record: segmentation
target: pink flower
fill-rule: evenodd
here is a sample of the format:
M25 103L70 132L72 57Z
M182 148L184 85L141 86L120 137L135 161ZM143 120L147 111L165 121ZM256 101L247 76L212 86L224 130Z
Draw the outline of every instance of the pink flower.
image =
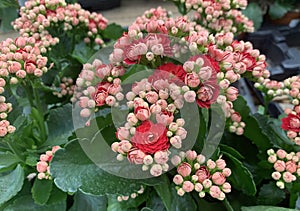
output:
M36 167L38 172L46 172L47 171L48 163L44 161L40 161L38 162Z
M157 164L163 164L167 163L168 159L168 153L165 151L159 151L154 154L154 159Z
M180 137L176 135L176 136L171 137L170 140L171 145L177 149L181 148L182 146L182 141Z
M285 167L285 162L281 160L277 160L274 164L274 169L279 172L283 172L284 171L286 166Z
M222 190L226 193L227 193L231 192L231 187L230 183L226 182L222 185Z
M295 162L291 161L289 161L285 163L286 167L285 166L286 171L290 172L291 173L295 173L297 170L297 164L296 166Z
M184 139L185 139L187 135L187 131L182 127L178 127L177 132L176 130L176 135L180 137L182 141Z
M151 167L150 172L150 174L154 176L160 176L162 173L162 169L161 165L157 164L155 164Z
M138 106L138 107L134 109L134 112L137 118L138 119L142 121L144 121L150 118L150 109L146 107Z
M218 169L222 170L226 167L226 163L225 160L221 159L217 159L219 160L216 160L216 164Z
M287 154L285 150L280 149L276 152L277 156L281 159L284 159L285 158Z
M197 92L197 104L202 108L209 108L211 104L215 102L218 96L219 92L218 86L215 84L216 85L205 84L204 86L203 84Z
M36 69L36 63L34 61L28 60L30 61L26 61L24 65L25 71L30 74L33 74Z
M220 185L224 184L226 180L225 176L221 173L219 172L215 172L212 176L212 180L216 185Z
M93 99L95 100L96 104L96 106L101 106L105 105L105 101L108 96L108 92L107 89L110 84L108 83L100 83L98 86L96 91L93 95Z
M135 114L131 113L129 113L127 117L127 122L131 125L136 125L138 121L137 116L136 118Z
M202 183L205 179L209 179L210 178L210 174L206 166L202 166L196 171L195 175L198 176L198 182Z
M176 185L181 185L183 183L183 179L181 175L178 174L174 176L173 181Z
M229 101L235 101L237 98L238 94L238 90L237 88L230 86L232 87L229 87L226 91L226 97L227 97Z
M207 167L210 169L214 169L216 167L216 163L212 160L211 159L207 160Z
M281 177L281 173L277 172L273 172L272 175L271 175L274 180L279 180Z
M171 163L175 166L179 165L180 164L182 160L180 159L182 158L177 155L174 155L171 159Z
M217 186L213 185L214 186L211 186L209 191L210 195L214 198L219 198L221 193L221 189Z
M25 46L26 44L26 39L23 37L17 37L15 40L15 42L17 46L17 47L21 48Z
M157 114L156 115L156 121L161 124L165 125L169 125L172 121L173 122L174 117L173 114L173 113L167 111L163 111Z
M189 103L195 102L196 98L196 93L193 91L188 91L184 93L184 97L185 101L187 101Z
M200 80L198 76L195 72L191 72L193 73L187 73L185 77L185 84L192 88L198 87L200 84Z
M194 184L192 182L188 181L184 181L182 187L182 189L186 192L192 192L194 189Z
M4 137L7 133L8 132L6 127L0 126L0 137Z
M119 140L126 140L128 139L130 134L128 129L124 127L121 127L117 129L116 136Z
M153 104L157 102L158 98L158 94L156 92L152 91L151 91L147 93L146 94L146 98L149 103Z
M197 154L196 151L188 150L186 153L186 157L188 161L193 161L197 158Z
M238 112L234 112L231 116L231 120L235 122L239 122L237 123L241 122L241 117L239 113Z
M116 95L117 93L121 91L121 86L116 84L110 84L112 85L108 86L108 90L107 88L108 93L112 95Z
M134 41L134 42L124 49L124 53L125 57L124 61L128 64L132 64L136 62L138 59L138 64L142 55L145 55L147 53L148 49L147 45L141 40L137 40L139 41Z
M13 61L13 63L12 61L8 68L9 72L11 73L15 73L20 70L21 70L22 67L20 63L18 62Z
M225 177L229 177L231 174L231 170L228 168L224 168L222 171L222 172Z
M292 174L289 172L284 172L282 176L283 180L287 183L291 183L292 181L296 180L296 177Z
M130 151L129 152L127 156L128 159L130 163L139 164L143 164L143 160L146 155L145 154L143 151L136 149L134 149Z
M96 74L98 77L103 79L110 74L110 71L112 67L111 65L101 64L103 65L101 65L97 67L96 68Z
M181 176L186 177L190 175L192 170L191 165L189 163L185 162L181 163L177 168L177 171Z

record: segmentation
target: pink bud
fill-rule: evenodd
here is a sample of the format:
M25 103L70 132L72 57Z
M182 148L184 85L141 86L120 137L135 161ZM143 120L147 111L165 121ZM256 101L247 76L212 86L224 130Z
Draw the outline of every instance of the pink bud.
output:
M191 165L186 162L184 162L177 167L177 172L184 177L186 177L190 175L192 170Z
M280 149L276 152L277 156L281 159L284 159L285 158L287 154L285 150L281 149Z
M228 168L224 168L222 172L222 173L225 177L229 177L231 174L231 170Z
M286 166L285 167L285 162L281 160L277 160L274 164L274 169L279 172L283 172L284 171Z
M220 185L224 184L226 180L225 176L221 173L219 172L215 172L212 176L212 180L216 185Z
M178 174L174 176L173 181L176 185L181 185L183 183L183 179L181 175Z
M47 162L43 161L40 161L38 162L36 167L38 172L46 172L47 170L48 165Z
M188 181L184 181L183 184L182 189L186 192L192 192L194 189L194 184L192 182Z
M188 161L194 161L197 157L197 153L194 151L190 150L186 152L186 157Z
M216 160L216 164L218 169L222 170L226 167L226 163L225 160L221 159L217 159L219 160Z

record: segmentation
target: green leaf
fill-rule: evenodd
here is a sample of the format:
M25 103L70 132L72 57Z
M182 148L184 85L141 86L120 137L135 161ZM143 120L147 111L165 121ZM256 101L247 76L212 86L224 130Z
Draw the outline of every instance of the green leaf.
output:
M73 105L69 104L64 105L64 106L50 110L48 121L47 120L49 134L48 137L47 141L42 145L45 146L50 146L61 145L67 142L68 141L68 137L72 134L73 128L72 110L72 106Z
M291 209L279 207L269 206L251 206L249 207L242 207L241 210L244 211L295 211L295 209Z
M171 209L172 201L172 197L170 189L170 183L168 177L165 175L164 174L161 178L163 181L163 183L159 185L154 186L154 188L159 196L162 200L167 210L169 211L173 210Z
M19 4L17 0L1 0L0 3L0 8L9 8L7 7L19 8Z
M114 23L110 24L109 24L103 32L103 34L104 38L112 40L116 40L122 36L124 31L125 31L122 26L118 25Z
M128 195L139 190L141 187L141 182L138 180L127 179L116 176L108 173L100 168L88 158L78 141L74 140L66 145L65 149L62 149L56 152L50 165L51 167L51 173L54 179L55 185L65 192L75 193L78 189L85 193L97 195L113 194ZM98 150L99 154L99 147L94 150Z
M275 2L269 6L269 14L272 19L277 19L282 17L292 8L288 5L281 4L276 1L277 2Z
M88 63L86 62L94 55L95 51L96 50L94 50L84 42L83 41L77 44L76 44L71 56L81 63L82 64Z
M8 168L12 166L18 162L19 160L15 155L10 152L1 152L0 150L0 172L2 172L6 170Z
M157 194L155 191L152 191L146 202L146 206L149 208L150 208L155 211L155 210L166 211L164 204L161 199Z
M19 164L16 169L10 172L1 173L0 176L0 205L7 201L17 194L21 189L23 185L24 177L24 173L22 168Z
M79 191L75 194L74 199L74 203L70 210L68 211L78 211L82 210L95 211L106 211L107 207L107 200L106 196L96 196L85 194Z
M258 196L258 203L262 205L276 205L282 201L286 197L285 192L277 187L274 182L269 182L271 183L265 184L263 185L260 190Z
M31 211L35 210L42 211L59 211L66 210L66 201L59 201L59 202L47 205L41 205L35 204L33 199L32 199L31 195L26 195L24 196L18 197L13 203L5 208L4 211Z
M171 206L171 211L175 210L182 211L182 210L187 211L193 211L197 210L197 206L195 202L189 193L188 195L187 193L182 196L180 196L178 195L174 184L173 184L171 185L170 185L172 197Z
M263 13L261 9L261 8L258 3L254 2L250 2L247 6L247 8L241 12L251 20L253 21L255 29L258 30L260 28L263 21Z
M246 194L251 195L255 195L256 193L256 186L253 180L253 177L250 171L236 158L230 154L226 152L223 152L228 167L232 170L232 174L231 175L228 179L232 185L234 187L239 190L240 190Z
M35 180L31 192L32 190L32 196L35 202L35 203L43 205L46 204L51 194L53 184L52 180L47 180L45 179L41 180L37 178Z
M219 146L221 150L221 154L222 152L226 152L230 154L235 157L235 158L240 160L244 159L244 156L240 154L237 150L229 146L222 144L219 145Z
M234 108L237 112L239 112L242 117L242 121L246 123L246 126L244 130L244 136L251 140L260 150L265 151L271 148L272 146L270 143L269 137L263 133L258 121L255 117L250 115L250 110L245 99L241 96L239 96L238 99L233 102Z
M257 114L256 113L253 117L256 119L260 127L263 134L269 138L270 143L274 144L272 145L278 148L282 148L289 151L299 151L300 147L298 146L294 143L287 137L286 133L281 127L281 120L272 118L269 118L268 116Z
M14 20L18 17L17 9L14 7L10 7L6 8L0 8L0 32L8 32L13 30L11 23Z

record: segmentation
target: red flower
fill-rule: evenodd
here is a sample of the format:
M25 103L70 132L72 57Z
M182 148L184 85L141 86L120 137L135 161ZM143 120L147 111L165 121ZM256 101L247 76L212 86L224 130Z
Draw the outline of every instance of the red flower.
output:
M212 83L208 83L202 84L200 88L197 92L197 103L199 107L204 108L209 108L211 104L215 102L219 94L219 87L216 81Z
M167 80L171 83L172 82L176 83L178 85L184 85L184 81L185 79L186 73L183 68L182 65L176 65L172 63L167 63L163 65L158 67L154 72L148 79L149 82L152 83L158 80Z
M210 174L206 166L202 166L196 171L195 175L198 176L198 181L202 183L205 179L209 179L210 178Z
M167 129L164 125L160 124L155 124L148 120L142 122L141 125L136 128L136 131L134 135L131 139L131 140L133 147L138 149L142 151L146 154L153 154L158 151L162 151L167 150L170 146L170 144L167 135Z
M101 106L105 104L105 101L108 96L108 88L110 85L111 84L107 82L103 82L99 84L98 85L97 90L92 96L92 97L96 103L96 106Z
M287 130L293 131L296 132L300 132L300 113L299 113L296 115L290 113L288 116L282 119L282 129Z

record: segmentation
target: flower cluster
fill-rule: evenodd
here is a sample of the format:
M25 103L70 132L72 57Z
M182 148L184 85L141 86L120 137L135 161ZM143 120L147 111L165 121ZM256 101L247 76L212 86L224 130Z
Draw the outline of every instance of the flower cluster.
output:
M27 76L33 75L37 77L41 77L49 69L46 67L48 58L41 55L41 51L36 45L36 40L32 37L27 38L25 37L19 37L14 40L9 38L4 41L0 42L0 77L5 79L12 84L16 84L19 80L23 79ZM0 84L5 86L5 84Z
M246 17L241 11L246 8L247 4L247 0L241 0L237 1L229 0L220 1L210 0L201 1L193 0L173 0L177 5L180 4L186 9L185 13L186 13L192 10L195 11L194 18L198 24L205 28L212 33L225 32L231 32L235 34L239 34L243 32L254 32L253 22Z
M73 36L72 34L83 35L79 39L88 42L92 42L100 45L104 44L100 33L107 27L107 20L100 14L95 12L91 13L81 8L80 4L68 4L63 0L29 0L25 2L25 6L20 8L20 18L16 19L13 24L15 29L19 31L21 35L26 37L33 36L39 43L39 45L43 47L44 51L52 46L56 45L59 41L58 35L54 35L52 31L53 27L58 28L55 30L62 30L62 32L69 32L68 35Z
M294 153L296 152L287 153L284 149L280 149L275 152L272 148L267 152L269 156L268 161L273 164L273 168L276 170L272 174L272 178L277 181L276 184L280 189L284 189L286 183L290 183L294 182L298 178L300 178L300 152Z
M61 84L59 86L59 91L54 92L53 94L60 98L64 97L65 96L72 96L74 94L75 86L73 83L73 79L72 78L64 77L63 77L61 81Z
M178 155L173 156L171 160L173 165L177 166L177 174L174 176L173 181L176 184L177 194L181 196L194 190L199 193L199 197L204 198L207 192L210 196L219 200L225 200L225 193L231 192L231 185L226 181L226 177L230 177L232 171L228 168L226 168L226 161L220 158L215 161L208 159L206 162L206 158L201 154L197 155L195 151L190 150L186 152L182 152Z
M16 84L20 81L28 79L32 79L36 77L41 77L44 73L48 71L47 64L47 57L41 56L41 50L35 44L35 39L31 37L27 38L25 37L19 37L14 40L9 38L5 40L0 43L0 94L4 94L6 85L7 86L8 83L12 85ZM15 127L11 125L6 119L8 114L12 109L12 104L4 102L6 101L5 96L0 96L0 107L1 129L0 136L2 137L9 133L13 133L15 131Z
M121 92L122 90L120 77L126 72L123 66L109 65L104 64L99 60L96 59L92 64L85 64L82 71L76 81L76 85L74 97L70 100L73 102L79 101L79 105L82 109L80 115L83 117L90 117L92 109L94 112L95 109L105 105L112 106L117 106L119 101L123 100L124 96Z
M142 185L141 187L137 192L131 193L128 197L126 194L126 196L124 195L116 197L118 198L116 199L120 202L129 200L130 198L134 199L138 196L144 193L145 189Z
M293 108L293 110L287 108L285 112L288 116L284 118L282 118L282 129L286 130L288 138L297 145L300 145L300 106L298 105Z
M58 146L53 146L51 150L47 151L46 152L45 154L41 154L40 156L40 160L41 161L37 162L36 168L38 173L37 178L40 179L51 179L50 168L49 164L52 159L52 158L56 151L60 149L60 147Z
M169 170L168 159L169 161L169 149L171 146L177 149L182 148L182 141L187 137L187 132L183 127L185 123L182 118L175 118L175 114L183 107L184 102L183 91L181 87L163 78L165 74L155 71L153 75L134 84L131 91L126 94L128 108L132 110L127 116L127 121L124 127L118 128L116 135L119 141L112 144L112 151L119 153L117 160L123 160L125 156L132 163L139 165L143 165L142 168L145 171L149 169L152 176L157 176L161 175L165 171ZM169 78L169 80L174 80L174 78Z

